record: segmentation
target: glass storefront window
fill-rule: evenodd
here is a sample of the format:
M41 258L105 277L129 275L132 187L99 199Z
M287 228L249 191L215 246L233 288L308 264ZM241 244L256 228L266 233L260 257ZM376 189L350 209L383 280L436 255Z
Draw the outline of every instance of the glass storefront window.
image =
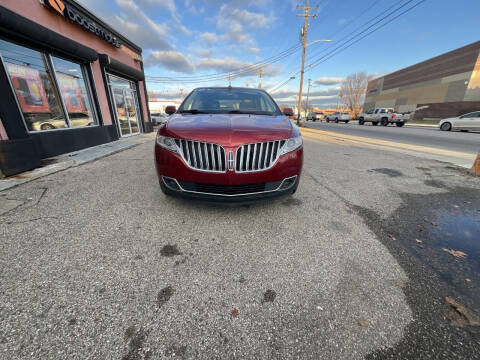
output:
M96 125L88 84L84 70L81 65L2 40L0 40L0 56L8 74L27 127L29 131L36 131L60 129Z
M71 127L75 127L90 126L95 124L95 118L92 113L92 108L87 90L86 82L84 76L81 66L75 63L58 58L52 56L52 61L61 96L62 96L68 116Z
M0 54L13 87L15 91L18 102L23 114L28 130L32 131L49 130L63 128L69 126L63 113L60 101L54 85L54 81L49 70L48 61L45 55L39 52L4 41L0 39Z

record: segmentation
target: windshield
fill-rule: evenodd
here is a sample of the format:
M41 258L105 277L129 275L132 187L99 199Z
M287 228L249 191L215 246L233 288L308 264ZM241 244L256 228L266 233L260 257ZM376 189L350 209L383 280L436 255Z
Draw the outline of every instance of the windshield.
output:
M275 103L264 91L253 89L243 89L213 88L209 89L196 89L188 96L178 110L179 113L228 113L249 114L272 115L283 115Z

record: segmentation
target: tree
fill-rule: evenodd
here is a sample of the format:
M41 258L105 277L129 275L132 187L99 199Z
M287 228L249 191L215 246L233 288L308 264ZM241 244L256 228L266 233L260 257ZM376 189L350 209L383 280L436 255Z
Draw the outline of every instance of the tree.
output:
M361 113L363 105L368 82L372 77L366 74L366 72L360 72L349 75L342 84L340 91L341 96L341 100L347 109L351 111L353 117L357 117Z

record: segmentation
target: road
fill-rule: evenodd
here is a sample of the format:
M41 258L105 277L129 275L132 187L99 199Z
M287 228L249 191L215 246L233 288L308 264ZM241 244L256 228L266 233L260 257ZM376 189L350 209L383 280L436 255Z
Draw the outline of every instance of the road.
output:
M29 182L0 193L0 354L6 359L288 359L434 359L474 359L480 352L480 331L477 322L480 311L479 247L474 241L480 207L480 180L455 166L393 150L377 151L376 144L332 139L319 130L306 129L304 171L299 189L294 196L243 207L224 207L166 197L160 192L153 165L153 135L151 141L102 159ZM465 252L460 258L442 249Z
M317 122L304 122L307 126L312 128L330 131L342 134L364 137L370 137L383 140L394 141L402 143L432 147L448 150L476 154L480 151L480 132L444 132L435 127L407 126L401 128L391 125L387 127L379 126L372 126L368 124L361 126L356 122L353 121L348 124L341 123L337 124L333 123Z
M433 128L410 126L399 128L392 126L387 127L366 125L362 126L355 123L343 124L312 122L304 122L302 130L305 137L312 135L316 137L321 136L323 141L334 142L338 143L342 142L346 145L357 146L368 146L379 151L394 151L418 157L447 162L466 168L471 168L477 154L480 150L480 133L441 132Z

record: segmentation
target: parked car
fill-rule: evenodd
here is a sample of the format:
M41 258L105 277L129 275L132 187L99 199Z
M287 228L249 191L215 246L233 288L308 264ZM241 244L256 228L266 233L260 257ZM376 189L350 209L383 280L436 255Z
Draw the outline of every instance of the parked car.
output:
M348 123L351 119L350 114L347 112L334 112L334 113L326 115L326 122L335 121L336 123L341 122L343 122Z
M395 112L393 108L376 108L371 110L364 113L360 114L359 119L359 125L363 125L367 122L371 122L375 126L379 124L379 122L382 126L386 126L389 124L396 124L397 127L401 127L405 125L405 123L409 121L411 114L408 112L403 113Z
M440 130L445 131L452 131L450 130L457 131L455 130L464 131L475 130L480 131L480 111L479 111L469 113L456 117L444 119L439 122L439 126Z
M294 113L292 108L287 108L287 107L283 109L283 111L284 115L285 115L291 120L295 120Z
M314 122L318 120L320 121L325 118L323 112L311 112L307 114L306 121L314 121Z
M151 120L153 125L160 125L165 122L168 117L168 115L164 113L161 113L157 112L155 113L151 113Z
M298 128L290 121L286 121L286 116L268 93L261 89L222 87L196 88L185 99L177 111L173 106L166 109L167 113L172 114L167 122L159 128L156 138L155 153L155 163L161 189L165 194L207 200L231 202L242 202L293 194L298 187L303 161L303 142Z

